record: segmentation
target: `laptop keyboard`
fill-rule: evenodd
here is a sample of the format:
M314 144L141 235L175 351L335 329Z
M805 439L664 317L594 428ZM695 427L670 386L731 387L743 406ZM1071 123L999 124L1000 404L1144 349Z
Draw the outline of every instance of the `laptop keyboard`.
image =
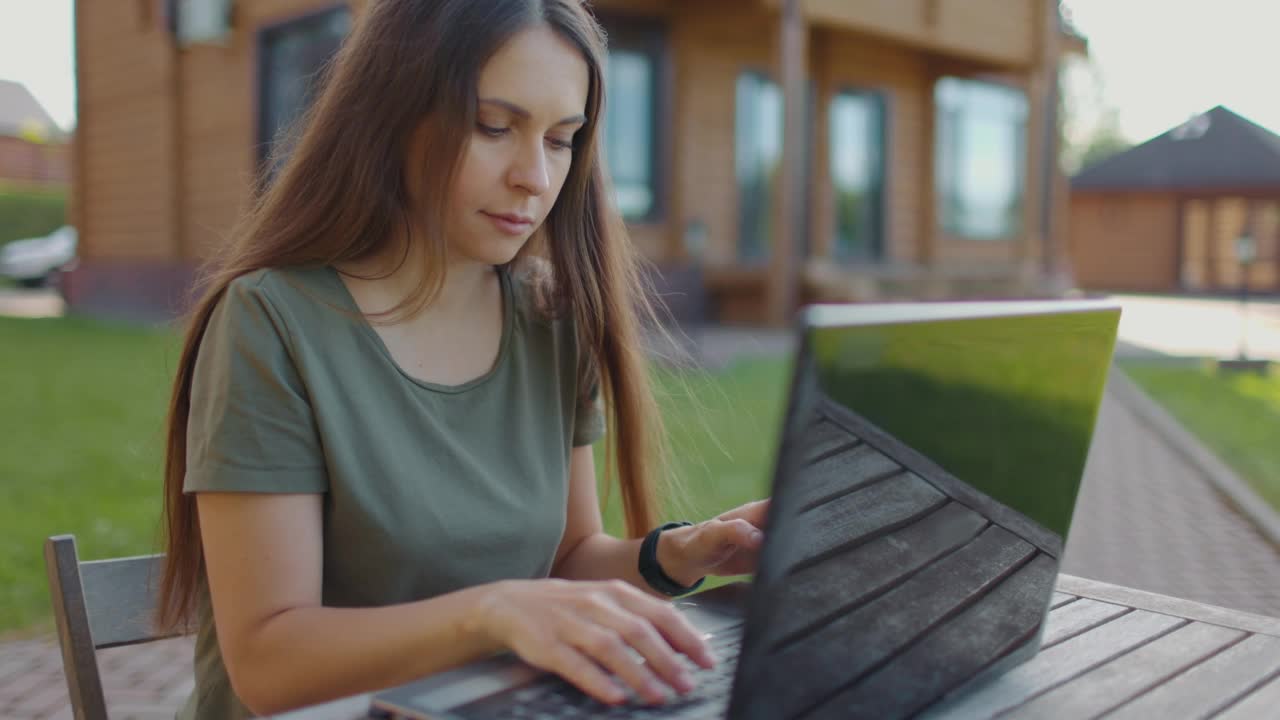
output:
M609 706L599 702L557 676L492 696L455 711L458 717L467 720L552 720L598 718L609 720L639 718L722 718L726 713L742 638L742 625L718 633L710 639L709 645L721 662L711 670L700 668L686 658L680 658L695 679L695 688L686 695L671 694L667 703L659 705L646 704L631 693L629 702L616 706Z

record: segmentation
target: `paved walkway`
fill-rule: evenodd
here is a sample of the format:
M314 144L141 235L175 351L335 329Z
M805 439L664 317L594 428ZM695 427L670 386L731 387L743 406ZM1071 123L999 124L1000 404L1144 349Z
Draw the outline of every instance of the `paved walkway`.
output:
M0 287L0 315L31 318L54 317L61 316L65 310L65 302L56 291L49 289L29 290L10 287Z
M1222 299L1119 295L1113 297L1123 307L1119 336L1128 344L1157 351L1168 355L1225 358L1235 357L1243 346L1250 357L1280 362L1280 302L1274 299L1252 300L1243 306L1237 301Z
M1270 543L1233 508L1204 474L1185 460L1165 437L1146 425L1124 394L1108 387L1100 413L1062 568L1066 573L1168 595L1280 618L1280 549Z
M99 651L98 657L110 719L115 720L171 720L193 687L192 666L192 638L183 638L135 646ZM34 720L38 718L72 718L60 654L52 638L40 638L0 645L0 718L7 720Z

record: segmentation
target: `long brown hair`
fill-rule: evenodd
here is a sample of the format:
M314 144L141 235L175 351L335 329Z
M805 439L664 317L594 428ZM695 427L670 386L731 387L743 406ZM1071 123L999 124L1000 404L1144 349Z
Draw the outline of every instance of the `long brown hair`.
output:
M197 354L212 312L234 279L262 268L319 265L360 261L385 251L394 238L425 238L428 252L421 284L394 311L416 312L428 303L442 285L445 247L442 230L451 185L476 122L476 90L481 67L505 42L521 30L543 22L580 50L590 69L586 124L575 136L571 167L562 190L542 228L539 246L548 259L539 294L548 300L546 311L572 314L583 356L580 397L598 385L608 412L607 464L619 482L628 535L638 537L654 524L662 433L643 348L642 331L656 318L638 258L611 199L611 189L597 149L597 128L602 117L604 33L577 0L370 0L359 13L351 33L323 75L315 104L295 126L295 138L273 181L260 181L250 206L227 242L203 267L175 379L168 416L165 497L166 558L156 622L166 630L186 626L192 616L205 567L195 500L183 492L191 391ZM531 241L513 262L529 263L535 250Z

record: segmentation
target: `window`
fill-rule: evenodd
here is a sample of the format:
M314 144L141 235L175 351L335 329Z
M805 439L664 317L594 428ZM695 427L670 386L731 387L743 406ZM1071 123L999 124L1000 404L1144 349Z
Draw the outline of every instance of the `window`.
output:
M605 69L607 104L605 112L603 142L605 156L614 185L616 203L624 219L631 221L653 221L660 212L658 185L658 124L660 100L659 87L662 36L658 29L639 30L630 27L609 32L611 45Z
M777 84L757 73L744 73L738 77L736 92L735 149L735 170L739 200L739 259L745 261L761 260L767 256L767 243L774 227L773 200L781 169L783 137L783 105L781 92Z
M345 5L306 16L266 29L259 36L259 162L265 164L270 156L274 144L281 139L281 134L307 109L315 97L317 74L335 53L351 26L351 11ZM271 174L276 170L272 167L265 170Z
M1022 92L1005 86L954 78L943 78L935 86L936 122L936 181L939 221L944 231L957 236L981 239L1001 239L1016 235L1022 230L1026 148L1027 99Z
M847 91L837 94L833 99L830 111L830 160L835 210L835 237L833 253L836 258L860 260L877 260L883 257L884 195L885 115L883 98L879 93Z

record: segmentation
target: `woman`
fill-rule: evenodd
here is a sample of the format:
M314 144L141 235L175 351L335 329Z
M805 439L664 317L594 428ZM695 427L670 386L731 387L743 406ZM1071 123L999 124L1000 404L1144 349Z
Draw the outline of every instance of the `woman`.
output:
M188 332L171 403L166 477L167 561L160 601L163 626L197 625L196 687L183 716L224 718L274 712L401 683L504 650L564 677L604 703L623 701L622 683L650 702L693 687L677 655L709 668L715 661L691 626L658 596L686 591L704 575L752 572L767 504L753 503L706 522L660 532L650 465L658 435L639 331L652 316L601 165L597 143L602 104L602 33L576 0L370 0L361 12L288 156L209 271ZM629 541L603 533L591 446L603 435L608 407L610 457L621 487ZM656 553L641 554L641 535L656 537Z

